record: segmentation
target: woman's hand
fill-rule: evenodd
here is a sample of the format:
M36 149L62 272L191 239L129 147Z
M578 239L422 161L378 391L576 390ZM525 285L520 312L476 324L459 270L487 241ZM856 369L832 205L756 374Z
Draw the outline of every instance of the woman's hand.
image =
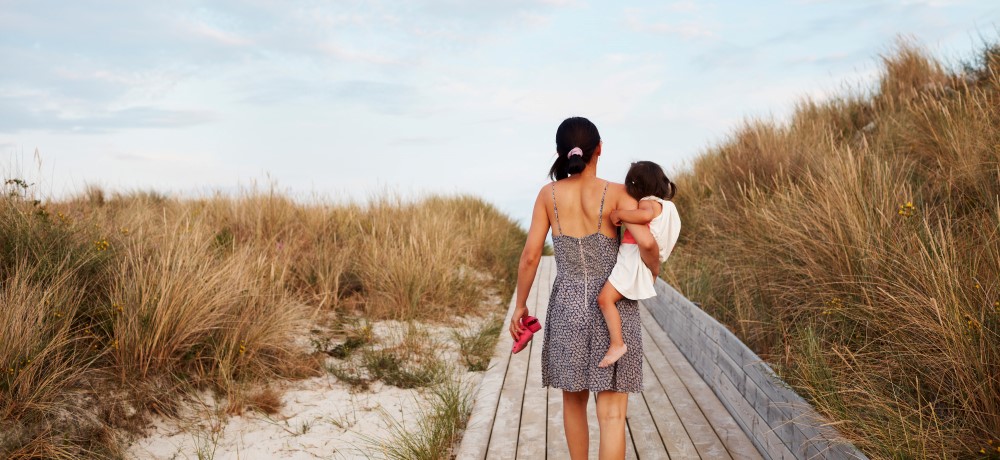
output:
M515 307L509 328L512 338L516 341L519 337L523 329L521 321L521 318L527 315L528 313L526 306L518 306L520 307Z
M617 227L617 226L621 226L621 220L619 216L617 208L609 214L609 217L613 225Z

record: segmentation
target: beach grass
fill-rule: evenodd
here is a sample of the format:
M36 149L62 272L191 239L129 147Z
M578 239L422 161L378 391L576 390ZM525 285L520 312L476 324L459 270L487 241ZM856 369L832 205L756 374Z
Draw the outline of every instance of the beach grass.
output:
M389 439L381 439L369 437L365 440L380 457L390 460L439 460L453 457L453 448L467 424L472 411L472 393L469 387L456 379L449 379L432 388L429 407L420 414L419 418L415 423L407 424L388 416L389 430Z
M802 100L787 121L749 119L675 178L680 190L675 199L684 223L681 239L662 276L728 326L836 424L842 433L873 458L1000 458L1000 218L1000 47L986 45L979 57L958 65L944 65L915 45L903 42L882 59L881 78L874 87L849 90L827 100Z
M324 360L299 343L320 318L351 319L450 322L463 315L483 315L502 308L512 289L524 233L512 220L479 199L465 196L431 196L409 199L387 194L362 202L295 201L275 190L248 189L231 196L181 199L153 192L113 193L94 186L69 199L49 202L15 174L7 174L0 199L0 427L0 458L121 458L129 439L154 415L174 415L185 395L208 390L227 400L229 411L258 410L269 414L280 407L280 398L267 383L279 379L322 375ZM440 365L414 366L410 356L368 350L361 353L383 379L402 386L433 385L442 380ZM357 338L339 349L346 356L365 345Z
M503 317L498 314L484 323L470 334L465 334L453 330L453 339L458 345L460 354L467 370L475 372L486 370L492 358L497 340L504 326Z

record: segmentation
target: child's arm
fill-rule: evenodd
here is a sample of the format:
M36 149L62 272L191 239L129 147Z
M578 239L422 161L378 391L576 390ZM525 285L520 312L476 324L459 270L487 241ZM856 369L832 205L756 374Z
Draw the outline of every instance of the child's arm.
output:
M648 226L644 224L636 224L625 222L626 229L631 233L639 248L641 258L643 262L650 270L654 276L658 276L660 270L659 251L659 247Z
M613 211L610 217L612 221L616 226L622 223L646 225L654 218L656 213L655 202L648 200L638 201L638 208L633 210L617 210Z

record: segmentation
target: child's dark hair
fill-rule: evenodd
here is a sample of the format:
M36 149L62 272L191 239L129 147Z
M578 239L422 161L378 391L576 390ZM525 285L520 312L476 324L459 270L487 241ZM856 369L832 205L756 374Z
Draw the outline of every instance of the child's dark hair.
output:
M549 176L554 180L560 180L567 177L571 174L576 174L582 171L590 161L601 141L597 127L588 119L581 117L572 117L566 119L559 125L556 135L557 158L550 169ZM583 154L568 156L569 152L575 148L579 148Z
M631 196L637 200L649 196L655 196L667 200L672 199L676 192L676 184L670 181L665 174L662 168L656 163L648 161L639 161L633 163L626 175L625 182L626 191Z

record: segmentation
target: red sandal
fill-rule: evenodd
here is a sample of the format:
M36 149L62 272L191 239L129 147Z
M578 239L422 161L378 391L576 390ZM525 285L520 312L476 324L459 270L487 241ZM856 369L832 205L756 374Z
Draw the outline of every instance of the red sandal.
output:
M532 338L534 333L539 331L541 327L539 320L535 317L528 315L521 318L521 324L525 329L521 334L519 339L514 342L512 350L515 354L524 349Z

